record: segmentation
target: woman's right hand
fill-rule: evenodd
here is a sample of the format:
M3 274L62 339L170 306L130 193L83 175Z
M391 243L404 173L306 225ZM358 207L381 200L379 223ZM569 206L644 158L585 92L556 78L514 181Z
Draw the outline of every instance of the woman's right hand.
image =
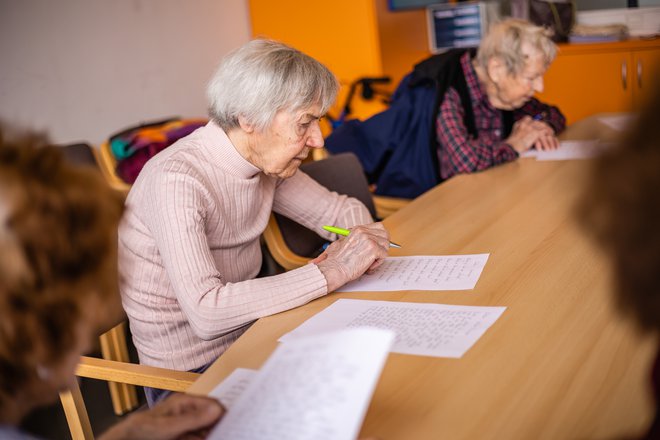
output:
M388 254L389 248L389 234L381 223L372 223L351 228L351 233L347 237L343 237L332 243L320 256L313 260L326 279L329 293L333 291L347 283L359 277L368 270L372 270L379 266Z

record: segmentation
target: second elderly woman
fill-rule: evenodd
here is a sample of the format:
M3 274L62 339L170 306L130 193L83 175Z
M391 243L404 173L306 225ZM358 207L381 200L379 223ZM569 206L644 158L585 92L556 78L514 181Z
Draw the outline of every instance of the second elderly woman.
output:
M532 96L543 91L543 76L556 55L556 46L550 39L547 30L522 20L508 19L492 26L480 44L475 57L471 51L452 53L460 56L446 61L448 72L458 72L445 93L438 112L436 131L441 180L445 180L457 174L479 171L514 160L522 153L532 148L540 150L556 149L558 145L556 135L565 129L565 119L558 108L542 103Z
M332 291L379 265L388 253L389 235L381 223L374 223L366 207L354 199L328 191L298 169L311 149L324 147L319 121L334 100L339 86L331 72L316 60L286 45L268 40L253 40L224 58L208 86L211 121L148 161L127 197L127 212L119 233L120 269L123 279L122 298L141 363L180 370L202 371L224 352L256 319L297 307ZM353 229L351 235L336 241L319 257L303 267L276 276L256 278L262 264L260 237L273 210L333 240L335 236L320 230L323 224ZM160 390L146 390L150 404L162 397Z

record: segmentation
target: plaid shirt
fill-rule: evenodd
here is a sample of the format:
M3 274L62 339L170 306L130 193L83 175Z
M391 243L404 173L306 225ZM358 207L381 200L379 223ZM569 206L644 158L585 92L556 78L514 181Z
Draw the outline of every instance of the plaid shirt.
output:
M518 158L518 153L503 138L502 112L491 105L486 94L482 88L472 65L470 55L467 53L460 58L474 112L475 124L478 133L476 138L470 137L464 123L464 112L458 92L453 88L447 89L440 107L436 127L437 140L439 145L438 154L441 178L445 180L456 174L476 172ZM528 115L532 117L544 112L543 121L550 125L557 134L565 129L565 119L558 108L544 104L533 98L514 112L514 122Z

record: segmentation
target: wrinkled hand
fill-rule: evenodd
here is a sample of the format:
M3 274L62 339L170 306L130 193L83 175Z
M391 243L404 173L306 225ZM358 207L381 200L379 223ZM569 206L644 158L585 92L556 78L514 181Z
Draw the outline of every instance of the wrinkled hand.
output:
M350 235L333 242L320 256L313 260L327 280L328 292L333 291L350 281L356 279L368 270L376 269L388 255L389 247L389 234L381 223L373 223L373 224L357 226L351 229Z
M538 150L545 150L556 149L558 146L558 142L554 134L552 127L546 123L541 121L534 121L530 116L525 116L514 124L511 135L506 140L517 152L521 153L535 146Z
M534 145L535 149L539 151L548 150L556 150L559 146L559 142L554 133L549 135L543 135L538 138Z
M101 440L151 440L202 439L206 437L210 428L214 426L226 411L217 400L211 398L181 394L174 394L151 409L137 412L133 414L123 421L110 428L105 434L101 436Z

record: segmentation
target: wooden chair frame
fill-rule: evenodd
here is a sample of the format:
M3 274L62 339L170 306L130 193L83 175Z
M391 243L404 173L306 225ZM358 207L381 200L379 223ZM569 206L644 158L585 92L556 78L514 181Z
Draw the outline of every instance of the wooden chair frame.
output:
M267 247L273 258L276 262L286 270L292 270L305 265L309 262L309 258L301 256L293 252L286 243L283 236L274 214L271 213L267 227L263 234L263 237Z
M117 162L112 153L110 145L108 141L104 141L95 151L97 155L97 161L102 173L111 187L121 192L126 193L130 190L131 185L123 181L116 173L116 168Z
M196 373L185 372L129 363L108 360L88 357L82 357L76 372L76 376L129 385L133 386L142 386L158 388L176 392L184 392L195 382L200 375ZM89 416L77 381L71 389L60 393L60 398L73 440L94 440Z
M100 341L101 353L104 360L115 361L122 363L129 363L130 361L126 339L126 322L123 321L99 337ZM138 399L136 390L134 386L129 384L109 381L108 386L114 411L116 415L122 415L134 409L138 406Z

